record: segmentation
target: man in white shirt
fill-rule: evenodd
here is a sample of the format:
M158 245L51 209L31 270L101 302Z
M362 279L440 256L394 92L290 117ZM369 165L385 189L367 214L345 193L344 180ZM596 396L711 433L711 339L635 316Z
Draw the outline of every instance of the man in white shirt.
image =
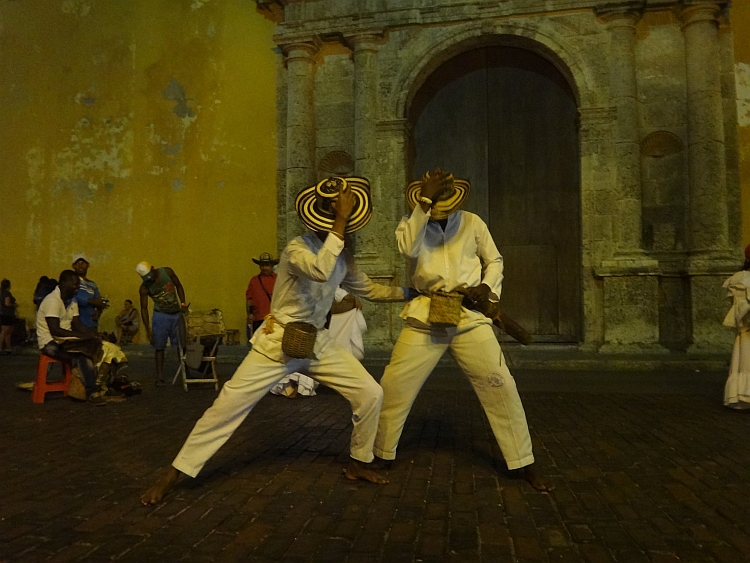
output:
M340 285L350 292L370 300L383 301L403 301L405 293L403 288L376 284L357 268L350 251L345 248L345 234L364 227L372 213L368 182L360 178L331 178L304 190L297 196L296 207L302 221L314 232L292 240L282 252L269 315L252 338L252 349L229 381L225 383L217 399L197 423L169 469L140 499L143 504L157 504L183 474L195 477L209 458L221 447L256 404L278 381L294 372L303 373L329 386L344 396L352 406L353 430L350 445L350 462L345 471L346 478L384 484L386 480L367 466L373 459L372 451L382 399L382 389L357 360L340 346L323 328L337 289ZM282 346L286 326L294 322L308 323L314 332L314 358L292 358Z
M403 218L396 231L399 250L405 256L412 285L422 295L406 304L401 315L407 322L399 337L381 382L384 398L374 452L381 459L393 461L406 419L417 394L447 348L451 353L475 389L509 469L522 469L522 476L538 490L549 490L535 470L531 441L524 411L514 380L509 371L489 319L477 311L462 306L453 327L430 322L431 296L436 292L455 292L460 288L473 301L499 298L503 276L503 261L486 225L478 216L458 209L469 195L469 183L437 169L408 187L407 199L413 207L412 215Z
M78 306L75 297L78 291L80 282L78 274L71 270L64 270L60 275L59 286L46 296L38 308L36 322L38 343L41 353L57 359L74 362L80 370L88 402L97 406L104 406L106 402L96 390L96 372L94 362L101 353L101 339L83 325L80 319Z

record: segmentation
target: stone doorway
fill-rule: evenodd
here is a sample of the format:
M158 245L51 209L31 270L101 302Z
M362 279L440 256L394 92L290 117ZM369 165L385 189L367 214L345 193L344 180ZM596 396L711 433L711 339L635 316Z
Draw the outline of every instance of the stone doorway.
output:
M465 51L448 60L430 74L414 97L409 112L412 134L409 166L411 178L421 177L425 170L440 166L472 181L472 193L465 209L479 215L487 224L505 260L502 306L542 342L580 342L582 333L581 272L580 161L576 98L566 78L550 61L530 50L514 46L492 45Z

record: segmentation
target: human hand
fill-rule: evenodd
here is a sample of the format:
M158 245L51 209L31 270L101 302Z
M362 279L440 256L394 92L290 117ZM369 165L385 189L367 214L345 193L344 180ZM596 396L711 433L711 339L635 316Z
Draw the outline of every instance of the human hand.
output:
M109 302L106 298L100 297L95 297L88 300L89 303L100 309L105 309L109 307Z
M146 332L148 341L153 344L154 338L153 332L150 328L146 328Z
M451 188L453 181L453 175L438 168L437 168L432 171L427 173L422 181L421 196L431 199L434 203L443 193Z
M339 194L335 201L331 205L336 213L336 217L346 220L350 217L357 199L348 187L342 186L340 189Z
M247 324L252 324L254 321L254 315L252 314L247 314Z
M356 297L354 297L354 305L357 310L361 310L362 308L362 302Z
M466 288L463 292L468 298L476 303L480 303L487 300L491 291L490 287L486 284L483 283L478 286Z

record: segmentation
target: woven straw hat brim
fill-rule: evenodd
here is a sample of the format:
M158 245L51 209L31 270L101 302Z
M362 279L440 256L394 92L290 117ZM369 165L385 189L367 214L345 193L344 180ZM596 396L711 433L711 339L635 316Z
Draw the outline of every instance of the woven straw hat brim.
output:
M310 229L314 231L331 231L335 220L335 215L333 211L327 211L320 206L316 194L317 183L301 191L296 197L295 208L302 222ZM369 187L369 182L366 178L354 177L344 177L355 198L355 204L345 230L346 233L352 233L364 227L372 217L372 204Z
M442 220L461 208L468 198L470 191L470 183L468 180L455 178L453 182L453 191L448 198L434 202L431 213L431 218L435 220ZM422 182L420 179L409 184L406 191L406 201L412 211L420 202Z
M269 260L263 260L263 261L253 258L252 257L252 261L258 265L267 264L275 265L279 263L279 259Z

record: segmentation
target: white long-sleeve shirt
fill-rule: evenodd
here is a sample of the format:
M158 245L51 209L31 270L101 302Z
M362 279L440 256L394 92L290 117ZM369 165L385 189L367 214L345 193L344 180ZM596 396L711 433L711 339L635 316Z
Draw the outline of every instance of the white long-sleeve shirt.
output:
M274 361L284 361L281 346L283 335L283 325L296 321L310 323L320 329L324 327L336 290L340 286L351 293L371 301L404 301L404 288L377 284L358 268L350 253L344 250L344 242L333 234L329 234L323 243L314 233L292 239L281 254L276 282L271 303L271 314L277 321L271 334L265 334L265 325L256 331L251 341L254 349Z
M477 215L464 211L458 211L448 216L445 231L437 221L430 221L430 215L417 206L410 216L403 217L396 231L396 236L399 250L407 259L408 274L414 288L421 293L440 291L450 292L460 287L474 287L484 283L499 297L502 289L503 271L503 260L486 225ZM422 295L406 304L401 314L402 318L415 320L427 325L430 301L428 296ZM484 317L477 313L476 321Z

